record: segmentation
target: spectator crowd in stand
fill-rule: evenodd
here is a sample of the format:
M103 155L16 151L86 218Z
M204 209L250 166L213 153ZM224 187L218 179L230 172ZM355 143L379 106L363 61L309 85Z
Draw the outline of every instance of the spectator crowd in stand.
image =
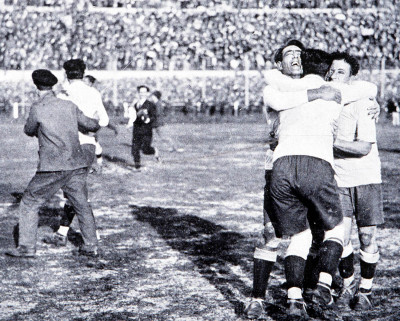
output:
M392 6L373 10L323 11L325 10L271 11L243 10L239 11L217 10L210 7L206 10L183 10L174 6L164 10L144 10L111 12L88 9L88 2L81 1L75 6L69 7L65 10L37 11L15 6L14 10L0 11L0 36L3 40L0 44L0 69L32 69L40 67L59 69L61 63L71 57L82 57L91 69L130 70L233 69L267 69L275 48L289 37L304 39L308 46L330 51L341 50L348 50L359 59L362 68L377 69L381 67L383 57L387 68L399 67L400 36L398 7L392 2Z
M157 8L169 6L184 9L190 9L202 7L208 8L221 6L231 8L251 9L268 8L286 8L290 9L297 8L305 8L309 9L318 8L339 8L343 9L356 8L372 8L380 6L383 7L393 0L249 0L245 1L239 0L165 0L149 0L145 1L137 0L87 0L91 5L99 7L128 8ZM66 1L56 0L4 0L6 4L11 5L23 2L27 5L34 6L61 6ZM86 0L77 0L81 2ZM72 2L73 0L68 1Z
M362 69L399 68L400 40L400 22L399 1L371 0L366 1L350 0L307 1L277 0L257 0L247 1L229 0L195 1L173 0L166 1L104 0L18 0L0 0L0 4L13 5L12 9L0 9L0 70L30 70L38 68L59 69L63 62L73 57L82 57L91 70L220 70L269 69L272 65L273 49L290 37L303 39L307 46L332 51L347 50L359 59ZM105 104L110 113L121 113L122 103L132 101L136 93L130 89L141 83L163 90L163 101L185 113L228 114L244 107L244 76L233 77L190 79L165 78L155 79L131 79L117 82L117 87L110 85L111 80L102 81ZM23 106L30 98L34 90L23 83L3 83L0 87L0 113L10 113L12 104L16 102ZM260 106L259 93L263 85L262 78L252 76L250 80L249 106ZM385 78L385 90L395 96L399 78L397 74L386 73ZM380 79L371 79L375 73L369 73L364 78L380 84ZM319 8L316 10L284 10L286 8ZM281 10L253 10L266 7ZM340 8L345 10L318 10L325 8ZM111 8L127 8L127 10L115 10Z

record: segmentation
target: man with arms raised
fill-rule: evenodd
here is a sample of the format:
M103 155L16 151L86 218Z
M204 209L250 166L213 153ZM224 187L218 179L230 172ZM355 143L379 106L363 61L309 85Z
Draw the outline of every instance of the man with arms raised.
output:
M276 146L276 133L279 123L278 112L265 106L267 119L270 145L266 153L265 162L265 176L264 199L264 229L262 238L258 243L254 252L253 261L253 281L252 300L246 308L245 313L249 319L259 318L264 312L264 302L270 274L277 258L277 250L282 236L280 233L276 234L270 219L270 214L272 213L270 195L269 191L273 164L272 162L273 150ZM290 40L276 52L274 59L279 70L284 74L295 79L302 77L302 70L300 54L304 47L300 41L294 40Z

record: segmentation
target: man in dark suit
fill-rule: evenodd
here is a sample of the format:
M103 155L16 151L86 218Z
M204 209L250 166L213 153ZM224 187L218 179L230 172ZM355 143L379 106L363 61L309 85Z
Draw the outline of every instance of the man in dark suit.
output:
M151 146L153 133L153 125L157 120L157 109L155 104L149 100L149 87L142 85L137 87L139 95L139 100L135 104L136 113L137 117L133 124L132 149L131 151L133 156L136 170L140 170L141 166L141 163L140 150L146 155L154 155L157 161L160 160L157 149Z
M39 100L33 104L23 131L29 136L37 136L39 144L39 162L37 172L28 185L21 200L19 208L19 234L18 247L6 252L7 255L17 257L34 257L36 252L36 241L39 215L38 217L39 208L61 188L71 202L77 215L84 243L79 250L80 254L91 257L97 256L97 247L96 228L93 214L90 205L87 200L86 191L87 160L82 150L78 135L78 128L81 132L96 131L100 128L98 121L85 116L74 103L56 97L51 88L59 81L50 71L43 69L32 72L32 79L38 90Z

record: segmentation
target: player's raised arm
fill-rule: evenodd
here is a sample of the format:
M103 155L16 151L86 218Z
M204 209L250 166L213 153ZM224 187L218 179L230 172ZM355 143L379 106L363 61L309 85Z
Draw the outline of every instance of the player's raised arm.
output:
M263 93L264 104L269 107L277 111L280 111L293 108L301 105L308 102L308 97L306 89L302 91L288 92L283 92L278 90L271 86L266 86Z
M340 103L341 98L340 91L334 88L327 86L323 86L319 88L297 91L290 92L286 92L280 91L271 86L267 86L264 90L264 104L277 111L281 111L297 107L314 100L321 99L328 101L334 101Z
M283 74L283 73L276 69L272 69L264 72L264 78L267 84L281 91L286 91L290 92L306 90L312 88L317 88L324 84L323 79L314 75L309 75L305 77L301 78L293 78Z
M354 81L350 84L335 82L329 82L329 85L340 90L342 97L342 104L346 104L360 100L366 98L375 98L377 94L377 86L371 82L363 81Z

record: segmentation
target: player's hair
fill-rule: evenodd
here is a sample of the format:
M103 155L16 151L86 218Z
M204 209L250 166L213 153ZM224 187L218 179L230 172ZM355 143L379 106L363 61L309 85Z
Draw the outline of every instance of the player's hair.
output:
M332 61L330 54L322 50L316 49L306 49L301 52L301 58L303 69L303 75L314 74L324 77L327 72L328 71Z
M91 84L94 84L95 83L97 79L94 77L90 75L86 75L84 78L88 79Z
M72 80L75 79L83 79L84 73L83 71L77 70L65 70L67 78Z
M147 91L148 93L150 91L149 87L145 85L141 85L137 87L137 91L140 91L141 88L145 88Z
M350 65L351 69L351 76L356 76L360 68L360 66L357 59L353 56L349 54L346 52L341 52L337 51L331 54L332 59L332 63L335 60L343 60Z
M303 50L305 49L304 45L298 40L294 39L290 39L292 40L287 41L284 46L280 47L276 52L274 56L274 59L275 63L280 62L282 61L283 57L283 51L286 47L291 46L296 46Z
M160 91L157 90L153 92L152 95L155 96L159 101L162 95Z
M53 88L53 86L48 86L37 84L35 84L35 85L39 91L43 91L52 90Z

